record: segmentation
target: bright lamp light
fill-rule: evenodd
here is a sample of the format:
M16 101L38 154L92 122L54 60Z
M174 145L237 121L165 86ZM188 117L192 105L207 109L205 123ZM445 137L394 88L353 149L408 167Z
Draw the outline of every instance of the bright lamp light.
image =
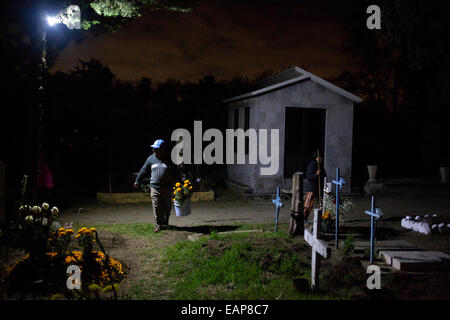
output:
M53 17L49 16L47 17L47 21L50 26L54 26L56 24L61 22L60 19L56 18L58 17Z
M71 5L66 8L62 10L55 16L47 16L47 21L50 26L54 26L56 24L62 23L66 25L68 29L80 29L81 17L80 9L79 6L75 5Z

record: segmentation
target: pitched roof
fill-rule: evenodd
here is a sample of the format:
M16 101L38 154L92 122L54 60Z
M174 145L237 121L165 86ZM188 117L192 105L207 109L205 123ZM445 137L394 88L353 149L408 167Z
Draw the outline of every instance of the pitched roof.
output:
M284 87L309 79L314 82L329 89L330 90L348 99L358 103L362 101L362 99L335 85L296 66L295 66L279 73L262 79L258 84L264 87L263 88L238 96L223 100L223 103L227 103L253 97L271 91Z

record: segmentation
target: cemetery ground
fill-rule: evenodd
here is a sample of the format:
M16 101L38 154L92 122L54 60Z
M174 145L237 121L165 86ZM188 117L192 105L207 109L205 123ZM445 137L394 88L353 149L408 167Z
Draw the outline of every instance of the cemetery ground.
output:
M121 261L127 270L125 279L120 283L120 298L129 299L341 299L449 299L450 270L437 272L409 273L395 271L378 259L375 263L381 267L381 290L370 290L366 288L368 257L368 250L359 251L351 250L356 241L369 240L370 230L370 218L363 213L370 208L370 197L366 195L353 195L353 212L345 217L342 240L339 251L332 250L331 258L322 260L319 291L313 292L309 290L311 262L311 247L299 236L292 238L288 237L289 200L284 200L285 205L280 212L279 232L274 232L275 209L270 199L254 198L244 199L233 193L223 190L218 192L216 201L193 203L191 216L177 218L172 211L169 229L153 234L153 218L150 204L102 204L90 199L76 206L61 208L60 223L73 223L73 227L96 227L104 246L111 256ZM377 225L377 240L405 240L423 250L435 250L450 254L450 238L448 234L426 236L400 227L400 220L407 215L437 214L450 219L450 200L448 188L401 188L377 197L377 206L381 208L384 215ZM21 258L21 252L12 252L9 263ZM353 242L348 235L354 236Z

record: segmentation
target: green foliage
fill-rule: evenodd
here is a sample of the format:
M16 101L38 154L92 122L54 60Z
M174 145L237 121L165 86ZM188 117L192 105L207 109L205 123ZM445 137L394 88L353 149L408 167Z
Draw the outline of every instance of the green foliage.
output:
M124 0L95 0L91 1L85 1L81 7L82 28L85 30L89 30L92 26L103 23L102 29L109 31L114 32L129 20L138 18L149 12L159 10L166 10L174 12L187 13L191 12L189 5L192 1L166 0L136 0L132 1Z
M133 1L119 0L95 0L89 4L98 15L102 15L108 17L115 17L119 16L127 18L131 18L133 17L140 16L139 9L137 2Z
M149 223L136 223L132 224L117 224L101 225L97 225L96 228L99 229L115 232L126 235L137 237L149 237L153 238L155 237L159 237L164 231L157 233L153 233L154 225Z
M349 256L352 251L353 253L354 247L354 236L352 235L348 235L345 240L343 244L343 250L344 256Z
M281 245L269 248L254 245L252 239L254 235L239 235L241 239L224 238L213 234L209 238L205 237L194 242L182 241L168 248L164 262L169 265L167 276L176 280L175 290L171 298L176 299L303 299L313 298L311 295L302 295L297 292L292 284L293 277L305 274L306 270L301 263L299 255L294 255ZM224 248L218 252L217 248Z

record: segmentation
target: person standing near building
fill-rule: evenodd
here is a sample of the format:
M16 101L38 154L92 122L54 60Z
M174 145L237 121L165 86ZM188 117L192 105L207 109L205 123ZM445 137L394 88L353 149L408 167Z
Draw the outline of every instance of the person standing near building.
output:
M149 156L140 170L134 183L134 189L138 189L140 181L145 175L150 174L150 185L152 204L155 221L155 227L154 232L159 232L163 228L167 228L171 209L172 188L177 180L179 180L179 173L177 167L172 163L167 151L165 143L162 139L157 139L151 147L154 153Z
M304 204L304 221L306 222L310 214L314 204L314 200L319 194L323 190L319 190L319 178L321 182L320 185L323 186L323 179L327 176L323 166L323 158L317 155L317 152L313 152L313 158L308 164L306 168L305 190L306 194L306 198Z

